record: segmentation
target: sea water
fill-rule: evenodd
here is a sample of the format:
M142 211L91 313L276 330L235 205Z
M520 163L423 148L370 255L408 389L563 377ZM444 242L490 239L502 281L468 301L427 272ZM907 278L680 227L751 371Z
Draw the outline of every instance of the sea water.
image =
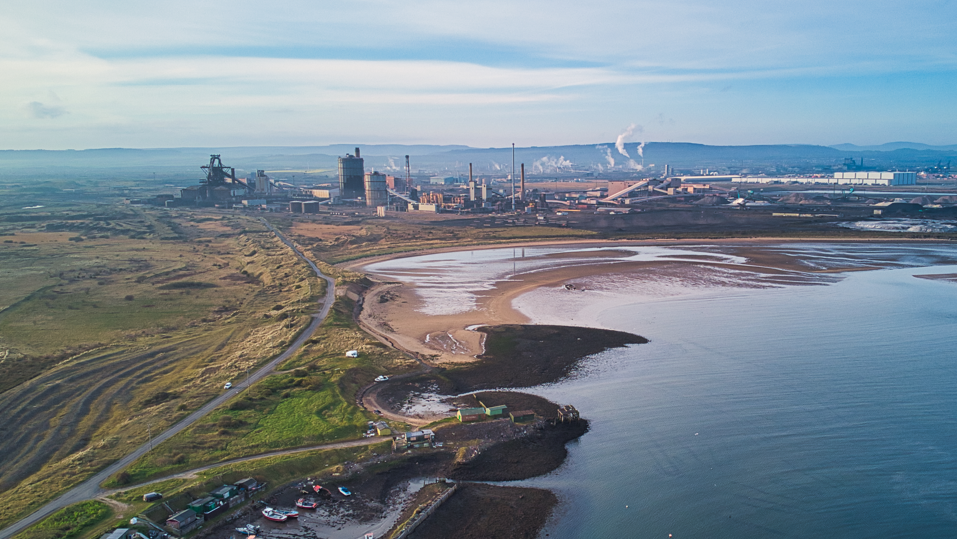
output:
M907 267L925 264L934 248L953 256L953 248L807 246L812 265L854 250L903 251L893 269L846 273L823 285L758 288L719 287L679 292L580 295L572 311L556 309L555 290L536 290L517 299L514 304L538 323L578 323L567 319L577 315L581 323L632 332L650 338L650 343L611 350L587 359L578 374L565 382L529 389L556 402L574 404L591 422L591 431L570 445L568 461L552 474L520 483L555 490L563 501L543 533L558 538L649 537L741 538L788 537L957 537L957 284L913 277L933 273L957 273L957 266ZM444 255L442 264L466 263L469 254ZM412 258L403 263L422 271L431 264ZM484 252L481 267L495 268L492 253ZM498 264L515 263L503 249ZM454 286L438 297L448 299Z
M547 530L551 537L876 537L957 537L957 284L914 278L914 274L957 271L952 267L851 272L839 283L764 290L728 290L720 294L611 307L598 315L599 325L647 336L651 343L606 352L587 361L584 376L533 391L554 401L575 404L592 422L592 431L570 446L570 458L558 472L526 483L558 491L565 502Z

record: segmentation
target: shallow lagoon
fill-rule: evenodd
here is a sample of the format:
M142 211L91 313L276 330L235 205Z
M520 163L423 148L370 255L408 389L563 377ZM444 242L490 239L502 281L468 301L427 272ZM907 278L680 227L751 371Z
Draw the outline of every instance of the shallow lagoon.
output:
M637 333L652 340L649 344L611 351L589 359L574 379L531 390L555 401L575 404L592 422L592 431L570 446L570 458L558 472L523 483L555 489L565 501L546 531L552 537L868 537L957 537L957 283L919 279L913 275L957 273L956 266L916 267L953 257L957 250L945 247L791 244L780 248L807 258L807 268L826 268L847 254L887 262L892 269L846 273L816 286L738 287L710 280L656 281L653 274L636 281L596 278L589 291L572 297L563 290L542 289L519 297L513 304L536 322L593 325ZM489 290L488 280L521 268L508 249L483 252L482 290ZM464 262L469 254L442 255L446 269ZM440 301L472 285L446 283ZM428 261L410 259L417 270L427 270Z

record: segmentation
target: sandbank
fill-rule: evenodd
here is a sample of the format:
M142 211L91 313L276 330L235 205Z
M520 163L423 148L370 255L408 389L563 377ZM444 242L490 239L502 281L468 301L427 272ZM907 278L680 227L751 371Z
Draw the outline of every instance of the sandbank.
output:
M367 291L360 319L363 325L402 348L436 364L474 361L483 351L482 334L468 329L479 325L524 324L531 320L512 304L519 296L541 288L581 290L596 286L595 278L600 276L606 287L615 282L643 283L664 276L673 281L711 286L702 270L732 274L719 285L758 288L788 285L822 284L840 279L840 272L864 271L904 265L891 253L882 258L869 250L871 245L902 244L923 247L928 242L858 241L850 242L764 239L738 240L696 241L575 241L546 243L525 243L435 250L428 253L531 247L565 247L573 249L602 247L606 250L546 254L540 258L573 261L577 264L504 276L495 282L492 290L476 291L474 309L453 314L423 314L424 300L416 291L415 282L383 282L385 278L368 270L368 266L379 261L400 259L427 253L408 253L366 260L347 266L368 273L377 284ZM701 252L681 256L681 260L617 261L609 258L620 254L616 246L699 247ZM841 250L840 254L811 252L801 247L834 244L862 246L856 250ZM729 255L747 262L728 262Z

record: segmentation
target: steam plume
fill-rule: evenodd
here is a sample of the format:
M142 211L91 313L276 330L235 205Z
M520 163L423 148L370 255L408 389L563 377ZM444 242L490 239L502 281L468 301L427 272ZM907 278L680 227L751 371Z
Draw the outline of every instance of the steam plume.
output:
M623 155L630 158L630 156L625 148L625 140L633 135L635 131L640 132L644 131L642 127L638 125L633 123L620 135L618 136L615 144L618 151Z
M604 151L605 154L605 158L607 162L609 167L615 167L615 160L612 155L611 151L609 147L602 145L598 145L600 146L596 146L596 149Z

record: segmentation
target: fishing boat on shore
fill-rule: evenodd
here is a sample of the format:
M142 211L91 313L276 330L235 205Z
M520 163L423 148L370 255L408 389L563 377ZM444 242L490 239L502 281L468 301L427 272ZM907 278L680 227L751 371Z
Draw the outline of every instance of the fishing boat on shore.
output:
M287 517L288 518L298 518L299 516L299 512L295 510L291 510L275 509L274 511Z
M247 536L252 535L256 535L259 533L260 527L252 524L247 524L245 527L235 528L236 531Z
M289 518L287 515L273 509L274 508L267 507L262 510L262 514L264 518L271 521L278 522L285 522Z
M303 498L299 498L295 503L296 507L303 509L316 509L318 506L318 502L311 500L307 500Z

